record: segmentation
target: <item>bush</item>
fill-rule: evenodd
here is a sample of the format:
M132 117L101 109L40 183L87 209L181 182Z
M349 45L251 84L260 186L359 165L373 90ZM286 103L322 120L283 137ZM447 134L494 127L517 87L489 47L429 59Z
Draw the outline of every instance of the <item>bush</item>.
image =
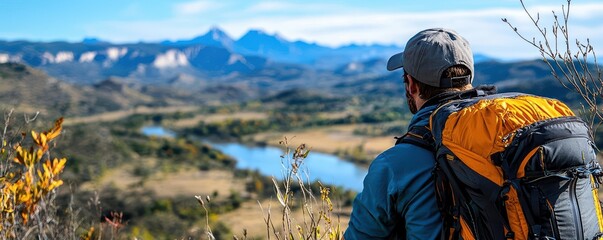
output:
M54 235L58 226L56 221L50 221L56 214L54 199L56 189L63 184L60 175L65 166L66 159L51 158L49 151L51 142L62 132L62 118L55 122L54 127L47 131L40 133L31 130L31 143L23 138L15 142L7 141L7 135L2 136L2 144L0 149L0 236L4 239L21 239L31 235L35 235L43 239L59 237ZM23 132L23 137L27 136Z

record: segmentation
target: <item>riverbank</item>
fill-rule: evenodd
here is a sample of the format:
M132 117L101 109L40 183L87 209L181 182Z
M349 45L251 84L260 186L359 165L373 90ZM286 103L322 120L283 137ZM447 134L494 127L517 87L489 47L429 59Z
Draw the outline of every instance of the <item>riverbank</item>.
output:
M244 138L247 142L251 142L273 146L280 147L279 143L286 138L290 146L294 147L304 143L314 151L324 153L336 155L348 160L350 156L345 156L345 153L352 154L356 154L358 159L364 159L361 161L351 161L366 168L376 156L394 145L395 141L394 136L399 133L394 133L390 136L375 136L361 135L354 133L357 129L369 126L368 124L348 124L346 125L340 125L321 127L285 132L269 132L255 134ZM403 123L391 123L389 124L404 124Z

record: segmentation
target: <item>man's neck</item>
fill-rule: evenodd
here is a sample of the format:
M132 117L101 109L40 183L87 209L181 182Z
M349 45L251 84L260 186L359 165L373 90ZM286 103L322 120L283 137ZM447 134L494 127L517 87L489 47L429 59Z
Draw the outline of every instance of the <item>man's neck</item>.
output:
M441 93L423 102L423 103L419 109L429 106L433 105L437 105L443 102L456 99L461 99L474 97L476 95L475 92L479 91L483 91L488 95L497 93L496 87L492 85L483 85L468 90L462 91L449 91Z

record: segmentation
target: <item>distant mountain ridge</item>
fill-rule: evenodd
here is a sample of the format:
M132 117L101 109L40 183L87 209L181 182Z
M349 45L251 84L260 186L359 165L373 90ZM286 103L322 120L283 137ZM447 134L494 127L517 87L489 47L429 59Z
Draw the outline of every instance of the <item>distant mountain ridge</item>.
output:
M160 43L169 46L183 46L199 44L200 45L222 47L244 55L250 55L263 57L274 61L297 64L302 64L321 69L332 69L340 66L346 64L351 61L361 61L373 58L385 58L401 50L400 47L392 45L355 45L355 44L334 48L324 46L314 43L310 43L302 41L290 41L278 34L271 34L259 29L252 29L236 40L231 37L218 27L212 27L207 33L189 40L165 41ZM322 59L330 59L328 62Z
M336 48L328 47L302 41L290 41L277 34L270 34L260 30L252 29L238 39L234 39L218 27L213 27L205 34L188 40L166 41L154 43L143 43L115 44L96 38L87 38L78 43L56 42L0 41L0 63L13 62L21 63L44 70L54 77L81 84L92 84L111 77L116 77L149 83L171 83L177 84L183 81L172 81L181 74L187 75L189 85L196 80L201 81L230 82L244 79L263 82L267 79L281 81L304 77L321 75L329 79L326 75L377 74L386 74L385 67L379 64L393 54L400 51L401 47L390 45L357 45L353 44ZM485 61L492 58L476 54L476 60Z
M178 40L173 42L171 41L162 41L160 44L170 46L180 46L197 45L201 45L225 48L231 50L234 44L234 40L226 33L218 27L212 27L206 34L199 36L189 40Z
M47 71L50 75L73 82L84 83L93 83L114 76L125 78L139 79L150 82L159 82L173 77L178 73L186 73L198 77L228 74L233 72L247 73L266 68L267 59L253 56L246 57L223 48L203 45L177 46L167 46L160 44L139 43L135 44L99 44L59 42L43 43L35 43L22 41L12 42L0 41L0 63L13 62L22 63Z

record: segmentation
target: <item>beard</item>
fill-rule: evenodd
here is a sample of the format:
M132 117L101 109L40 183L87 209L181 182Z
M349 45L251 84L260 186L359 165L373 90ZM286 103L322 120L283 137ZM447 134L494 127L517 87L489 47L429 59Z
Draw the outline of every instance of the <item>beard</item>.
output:
M407 104L408 104L409 109L412 114L416 114L418 111L416 104L414 100L410 94L409 95L409 91L406 91Z

